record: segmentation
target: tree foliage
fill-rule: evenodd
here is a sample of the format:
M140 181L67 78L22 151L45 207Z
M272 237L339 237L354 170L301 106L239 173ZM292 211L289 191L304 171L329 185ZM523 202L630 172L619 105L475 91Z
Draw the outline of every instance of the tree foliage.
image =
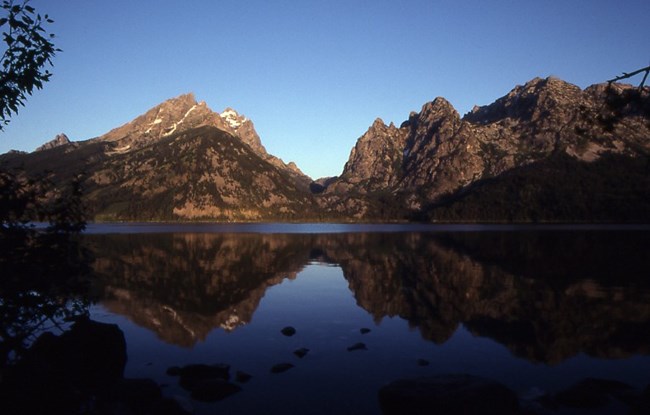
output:
M3 0L2 5L3 14L0 21L5 49L2 55L0 73L0 131L9 123L10 117L18 112L18 108L24 105L26 98L33 93L34 89L41 89L44 83L48 81L52 75L46 68L52 65L52 59L59 50L52 43L54 35L46 31L45 26L54 22L46 15L42 16L29 4L29 0L25 0L17 3L13 0Z

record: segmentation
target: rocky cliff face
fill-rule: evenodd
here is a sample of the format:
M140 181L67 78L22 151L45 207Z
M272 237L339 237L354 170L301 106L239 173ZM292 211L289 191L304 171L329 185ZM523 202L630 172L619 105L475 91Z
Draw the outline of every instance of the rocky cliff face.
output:
M88 203L94 207L93 216L104 219L311 220L354 221L358 220L511 221L610 221L647 222L650 216L650 90L615 83L590 86L585 90L555 78L535 79L514 89L488 106L476 107L463 117L441 96L423 106L398 127L378 119L356 143L340 177L312 181L293 163L287 164L265 150L251 120L229 108L218 114L188 94L163 102L132 121L97 138L69 144L63 136L29 154L12 153L0 156L0 163L6 167L21 166L36 174L49 169L53 182L66 182L82 171L87 175ZM496 207L486 215L485 205Z
M252 221L299 217L312 211L310 195L298 189L292 177L283 170L274 166L258 155L247 145L236 137L214 127L204 126L163 138L154 146L147 146L105 159L94 170L87 183L88 199L97 218L103 220L171 220L178 219L187 220Z
M56 183L65 183L81 173L85 176L86 203L93 218L100 220L198 220L241 221L302 218L314 211L308 187L311 180L292 163L286 164L278 158L267 153L251 121L230 108L220 114L213 111L203 102L197 102L192 94L186 94L163 102L132 121L101 136L86 141L71 143L63 135L30 154L10 154L3 156L5 166L22 166L37 175L44 170L52 172L49 178Z
M35 151L41 151L46 150L65 145L70 143L70 141L68 137L63 133L56 135L56 137L52 140L38 147Z
M340 203L339 195L353 189L357 193L390 192L395 196L403 198L403 204L408 210L417 211L478 181L498 176L509 170L546 159L555 154L567 154L578 162L592 162L607 154L620 154L632 157L650 154L650 88L640 90L632 86L619 84L605 84L595 85L583 90L576 86L554 78L536 78L522 86L518 86L489 106L476 107L462 119L449 102L440 97L424 105L419 113L412 113L399 129L375 122L358 141L340 178L329 185L324 195L329 204Z

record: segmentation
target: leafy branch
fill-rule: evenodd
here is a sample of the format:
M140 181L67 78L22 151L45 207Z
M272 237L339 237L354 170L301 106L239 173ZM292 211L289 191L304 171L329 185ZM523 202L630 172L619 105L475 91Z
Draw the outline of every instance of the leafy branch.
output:
M52 74L44 67L52 65L52 58L61 50L56 48L52 42L55 35L47 32L43 26L53 23L47 14L42 16L25 0L16 5L15 0L4 0L1 7L4 16L0 18L0 27L3 31L2 35L5 48L0 63L0 131L8 124L11 116L17 113L19 107L24 106L26 98L33 93L34 89L42 89L44 83L50 80Z

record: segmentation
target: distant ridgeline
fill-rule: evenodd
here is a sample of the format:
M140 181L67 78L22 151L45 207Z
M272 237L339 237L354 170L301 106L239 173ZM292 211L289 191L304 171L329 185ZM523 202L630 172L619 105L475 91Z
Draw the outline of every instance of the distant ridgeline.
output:
M463 117L442 97L425 104L419 113L413 112L399 127L379 119L358 139L340 176L312 180L295 166L267 153L251 121L229 108L218 114L189 94L166 101L128 123L96 138L71 143L63 134L31 153L11 152L0 156L1 169L24 169L28 175L46 175L51 181L62 185L83 174L86 206L94 220L245 221L406 221L410 220L454 222L650 222L650 88L613 83L596 84L584 90L556 78L536 79L514 89L488 106L476 107Z

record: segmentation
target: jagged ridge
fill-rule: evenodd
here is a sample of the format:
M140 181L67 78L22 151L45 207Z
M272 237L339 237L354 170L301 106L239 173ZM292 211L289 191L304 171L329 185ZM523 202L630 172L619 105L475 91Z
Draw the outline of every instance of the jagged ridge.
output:
M536 78L485 107L476 107L462 118L449 102L440 97L424 105L398 127L377 119L354 147L340 177L312 181L294 165L267 153L251 121L229 107L219 115L189 94L168 100L128 123L94 139L73 143L60 137L31 154L8 153L0 159L5 167L21 165L34 174L50 169L54 182L66 182L82 171L87 175L88 202L96 219L233 220L391 220L602 221L650 221L642 179L634 187L624 183L625 177L645 177L644 160L650 159L650 90L615 83L594 85L584 90L555 78ZM554 182L544 183L544 177L572 177L573 172L590 170L578 180L564 182L561 190ZM559 216L543 205L559 197L570 201ZM476 203L492 206L497 201L501 207L487 216L476 215ZM526 187L528 194L510 190L514 174L519 182L538 184ZM594 164L594 170L583 166L613 154L617 163ZM600 213L585 209L599 192ZM516 214L525 199L529 215ZM605 181L600 179L606 174L617 179ZM548 172L548 165L559 171Z

